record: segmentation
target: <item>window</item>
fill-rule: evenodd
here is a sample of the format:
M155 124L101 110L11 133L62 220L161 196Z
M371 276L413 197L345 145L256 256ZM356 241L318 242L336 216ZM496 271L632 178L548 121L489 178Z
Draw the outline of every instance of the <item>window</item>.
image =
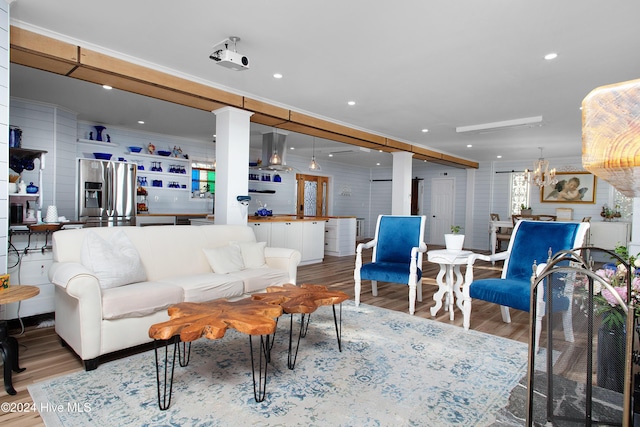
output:
M529 190L529 183L524 172L519 173L513 172L510 176L510 214L520 214L521 208L521 204L528 208L530 205Z
M192 197L206 197L206 193L215 194L215 166L213 163L194 161L191 166L192 181L191 182L191 189Z

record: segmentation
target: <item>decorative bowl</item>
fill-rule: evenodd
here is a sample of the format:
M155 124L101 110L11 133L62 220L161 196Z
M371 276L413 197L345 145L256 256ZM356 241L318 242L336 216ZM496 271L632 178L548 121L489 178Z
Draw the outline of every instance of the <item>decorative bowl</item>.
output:
M134 153L138 153L141 152L142 148L143 147L137 146L129 146L128 148L130 152Z
M26 187L26 192L30 194L36 194L38 191L39 187L34 185L33 182L29 182L31 183Z
M105 153L94 152L93 154L96 159L103 160L110 160L113 154Z
M158 155L167 157L168 156L171 154L171 151L167 151L159 150L157 151Z

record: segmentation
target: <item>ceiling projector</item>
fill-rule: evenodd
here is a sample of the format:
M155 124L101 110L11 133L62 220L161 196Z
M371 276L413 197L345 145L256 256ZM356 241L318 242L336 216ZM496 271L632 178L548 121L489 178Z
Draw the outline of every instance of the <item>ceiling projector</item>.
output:
M249 69L249 58L237 52L231 50L225 49L217 49L210 55L210 59L214 60L218 64L224 67L229 68L233 70L238 71Z

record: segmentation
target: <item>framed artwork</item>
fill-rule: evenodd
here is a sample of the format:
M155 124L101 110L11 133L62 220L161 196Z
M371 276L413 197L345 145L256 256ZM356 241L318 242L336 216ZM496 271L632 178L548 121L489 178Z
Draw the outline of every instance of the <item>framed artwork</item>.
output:
M541 203L580 203L595 204L596 182L596 177L592 174L588 172L557 172L556 177L559 182L555 185L551 185L541 188Z

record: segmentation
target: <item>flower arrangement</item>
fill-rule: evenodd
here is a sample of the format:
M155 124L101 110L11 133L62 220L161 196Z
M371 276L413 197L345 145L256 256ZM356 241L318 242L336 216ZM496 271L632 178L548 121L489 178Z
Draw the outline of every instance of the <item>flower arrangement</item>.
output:
M604 286L594 279L593 288L594 314L602 316L603 325L612 328L621 327L626 321L626 313L619 304L614 292L618 294L624 303L628 302L628 282L631 281L631 297L634 301L635 305L636 316L640 316L640 263L639 254L635 256L629 254L627 248L623 246L617 246L614 252L626 261L615 264L607 264L593 272L605 282L612 286L613 292ZM586 276L576 277L575 284L582 289L577 293L582 295L581 304L581 309L584 309L585 298L588 291L588 281Z

